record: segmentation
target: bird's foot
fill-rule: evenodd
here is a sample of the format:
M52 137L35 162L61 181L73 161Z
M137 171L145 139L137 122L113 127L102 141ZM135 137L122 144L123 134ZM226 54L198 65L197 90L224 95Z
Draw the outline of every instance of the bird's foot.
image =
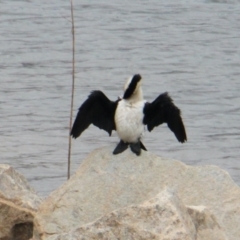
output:
M125 143L121 140L118 144L113 152L114 155L121 153L127 149L129 144L127 143Z
M140 142L141 149L145 150L146 152L147 150L146 148L141 141Z
M131 149L133 153L135 153L138 157L141 153L141 145L140 141L139 141L135 143L131 143L130 146Z

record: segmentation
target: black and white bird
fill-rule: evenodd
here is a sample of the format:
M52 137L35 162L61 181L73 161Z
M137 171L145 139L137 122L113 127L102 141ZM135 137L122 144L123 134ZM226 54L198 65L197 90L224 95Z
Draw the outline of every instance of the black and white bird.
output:
M142 88L141 89L142 80L141 75L137 74L128 79L125 85L123 97L115 101L112 101L107 98L103 92L99 91L92 91L88 98L80 107L72 128L70 133L73 138L79 137L84 130L88 128L90 124L92 124L106 131L111 135L112 131L115 129L119 137L120 141L113 152L113 154L118 154L124 152L129 146L134 154L141 155L141 149L147 151L141 140L144 132L145 124L147 127L148 131L152 131L154 127L156 127L163 123L166 123L170 129L175 135L179 142L184 143L187 139L184 125L181 116L181 112L179 108L174 105L173 101L167 92L161 94L151 103L143 99Z

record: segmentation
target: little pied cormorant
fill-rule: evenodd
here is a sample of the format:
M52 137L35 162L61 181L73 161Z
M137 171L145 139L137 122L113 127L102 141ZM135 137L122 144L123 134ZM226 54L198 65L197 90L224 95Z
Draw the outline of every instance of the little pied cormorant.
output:
M124 96L115 101L112 101L107 98L103 92L99 91L92 91L88 98L80 107L72 128L70 133L73 138L79 137L84 130L88 128L90 124L92 124L106 131L111 135L112 130L116 130L119 137L120 141L113 152L113 154L118 154L123 152L130 146L131 150L137 155L141 155L141 149L146 150L146 149L141 140L144 130L144 126L147 126L148 131L152 131L154 127L158 126L163 123L166 123L170 129L175 135L179 142L184 143L187 139L184 125L181 116L181 112L179 108L174 105L173 101L167 92L159 95L151 104L143 99L141 84L142 80L141 75L137 74L128 79L124 87Z

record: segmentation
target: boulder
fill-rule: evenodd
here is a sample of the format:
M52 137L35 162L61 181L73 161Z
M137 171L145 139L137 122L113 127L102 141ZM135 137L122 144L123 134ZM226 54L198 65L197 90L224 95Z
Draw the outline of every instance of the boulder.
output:
M12 168L8 165L0 164L0 240L27 240L31 238L33 234L33 219L38 207L41 202L40 197L36 193L29 185L26 179Z
M139 205L134 205L111 212L93 222L82 226L65 234L55 235L48 237L49 240L65 240L100 239L111 239L134 240L138 239L145 240L153 239L178 240L190 240L194 239L203 240L207 240L211 239L218 240L225 240L227 239L221 228L212 214L208 210L203 207L186 207L182 202L175 194L168 190L164 190L154 198Z
M166 188L177 194L185 206L204 206L211 216L214 216L215 221L226 235L227 239L232 240L240 239L240 188L233 182L228 173L215 166L202 166L192 167L175 160L161 158L149 152L144 152L138 157L128 150L121 154L117 155L112 155L112 150L114 146L94 150L83 162L77 172L62 186L51 194L40 206L37 214L34 220L34 235L36 239L46 239L55 234L62 235L93 221L116 210L128 207L132 205L137 206L155 197ZM196 207L188 210L190 215L195 215L199 212L206 210L200 210ZM201 231L203 236L207 234L209 228L205 228L207 231ZM200 228L196 224L196 228Z

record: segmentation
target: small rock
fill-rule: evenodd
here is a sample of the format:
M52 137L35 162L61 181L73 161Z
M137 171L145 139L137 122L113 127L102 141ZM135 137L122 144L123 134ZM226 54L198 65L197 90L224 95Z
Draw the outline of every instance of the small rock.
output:
M31 238L33 234L33 219L41 200L34 190L30 187L25 178L8 165L0 164L0 228L0 239L9 240L27 240Z

